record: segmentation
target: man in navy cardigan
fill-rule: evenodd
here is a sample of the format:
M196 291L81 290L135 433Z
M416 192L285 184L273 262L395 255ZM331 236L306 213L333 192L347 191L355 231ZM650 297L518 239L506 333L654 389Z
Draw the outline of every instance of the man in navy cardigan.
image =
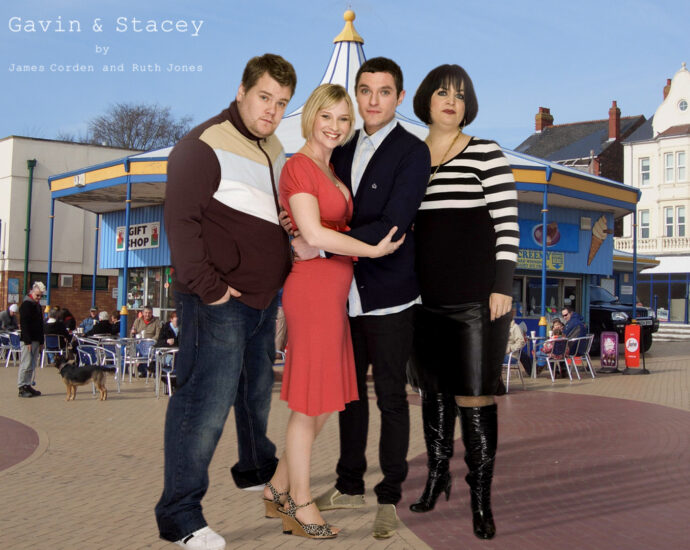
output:
M409 440L409 413L406 390L406 366L411 350L413 326L412 306L419 301L419 291L414 268L414 241L411 230L416 213L425 193L430 171L430 155L426 145L399 125L395 119L395 110L404 98L401 69L394 61L384 58L371 58L361 66L356 77L356 99L364 124L349 143L335 150L331 159L337 175L349 188L353 196L354 208L349 235L374 245L394 226L400 228L394 239L407 235L405 241L396 253L377 259L361 258L354 263L354 276L348 304L357 376L359 400L348 404L339 415L340 433L340 458L336 469L338 477L335 487L315 500L319 509L356 508L364 505L364 475L367 466L365 456L369 418L366 378L369 363L373 366L374 387L381 416L379 459L384 479L374 487L379 505L372 535L378 538L388 538L395 532L397 521L395 506L401 499L401 486L407 474L407 455Z

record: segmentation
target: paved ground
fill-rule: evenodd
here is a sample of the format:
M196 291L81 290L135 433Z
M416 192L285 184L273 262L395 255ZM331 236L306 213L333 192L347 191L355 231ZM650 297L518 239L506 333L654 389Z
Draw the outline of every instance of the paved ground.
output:
M499 548L536 549L582 548L671 549L690 548L690 529L687 524L690 495L690 343L656 343L646 360L651 376L606 375L576 382L543 378L527 382L525 392L516 381L510 395L499 398L500 435L493 501L499 535L492 541L479 541L472 536L461 441L457 440L453 469L455 477L450 502L440 502L432 513L416 515L406 509L423 488L426 472L418 397L411 394L412 437L409 474L399 512L404 524L393 538L379 542L369 536L375 505L372 488L378 477L375 437L379 428L378 418L371 419L367 507L361 510L328 512L328 520L344 529L337 540L318 542L282 535L278 520L265 520L259 495L235 489L227 469L236 459L234 419L230 418L210 470L211 487L204 501L207 521L230 541L229 548L246 549L338 548L391 549ZM66 403L64 388L55 369L47 368L37 374L40 398L20 399L16 396L16 368L0 369L0 549L113 549L174 548L158 539L152 511L162 486L162 426L168 398L154 399L153 388L138 380L124 384L122 394L117 394L111 379L108 402L94 400L88 387L80 388L75 402ZM313 483L316 494L332 485L338 446L336 418L330 419L314 450ZM274 441L282 448L287 411L276 384L269 432Z

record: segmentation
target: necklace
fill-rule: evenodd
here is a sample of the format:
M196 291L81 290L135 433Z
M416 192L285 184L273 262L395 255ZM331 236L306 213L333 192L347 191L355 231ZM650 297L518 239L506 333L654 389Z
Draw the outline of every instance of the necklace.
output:
M433 180L441 165L446 161L446 157L453 147L457 141L461 134L461 130L459 129L453 140L450 145L441 158L440 164L439 163L431 176L429 181Z
M311 155L307 155L328 178L338 189L342 188L340 182L336 179L335 181L331 178L329 174L331 171L329 166L320 162L322 161L318 160L318 159L313 149L312 149L307 141L305 144L306 148L310 151ZM324 171L323 166L326 166L327 170L328 171Z

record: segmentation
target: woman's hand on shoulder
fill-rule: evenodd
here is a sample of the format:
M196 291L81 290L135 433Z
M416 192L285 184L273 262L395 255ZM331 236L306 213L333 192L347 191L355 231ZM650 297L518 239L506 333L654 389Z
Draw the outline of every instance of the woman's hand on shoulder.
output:
M394 253L403 243L405 239L405 234L397 241L391 241L397 231L398 227L394 226L389 232L375 247L375 253L370 257L377 258Z
M511 311L512 303L512 297L510 296L498 293L491 293L489 299L490 313L492 321L505 315Z

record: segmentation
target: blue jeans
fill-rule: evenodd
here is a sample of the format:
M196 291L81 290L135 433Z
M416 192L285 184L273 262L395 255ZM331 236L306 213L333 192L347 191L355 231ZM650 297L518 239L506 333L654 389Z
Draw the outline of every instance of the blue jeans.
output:
M204 305L196 295L177 293L177 309L180 320L179 351L176 362L177 390L169 400L165 426L164 491L155 509L160 535L164 540L175 541L207 525L202 513L201 501L208 488L208 467L222 432L231 406L235 405L238 438L239 468L260 471L276 463L276 447L266 436L273 381L274 338L277 298L264 310L254 309L234 299L217 306Z

